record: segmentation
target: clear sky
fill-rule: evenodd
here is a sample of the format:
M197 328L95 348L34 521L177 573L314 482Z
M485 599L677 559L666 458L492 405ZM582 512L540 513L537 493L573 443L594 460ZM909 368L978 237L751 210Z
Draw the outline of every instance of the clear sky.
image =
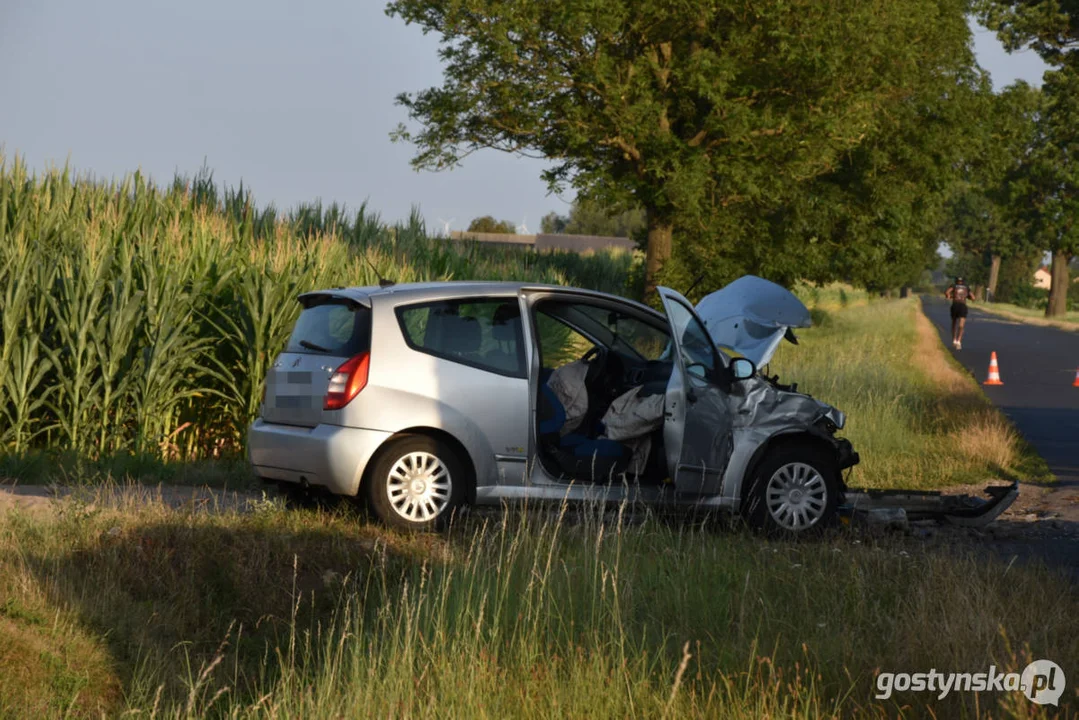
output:
M439 217L462 229L475 215L492 214L537 231L542 215L552 210L566 213L570 198L549 196L539 176L544 163L489 151L469 156L462 168L443 173L414 172L409 165L412 147L391 142L387 134L406 117L394 103L396 93L423 89L441 80L436 39L385 15L382 0L263 0L256 2L185 0L170 3L141 0L0 0L0 143L8 156L18 152L35 169L69 160L74 170L106 179L139 168L160 182L170 181L174 172L193 174L205 163L221 183L250 185L259 204L271 202L282 208L317 198L356 206L365 199L388 220L403 218L417 204L433 230L440 229ZM1007 56L991 33L978 29L975 39L979 60L999 88L1019 77L1039 85L1044 66L1033 52Z

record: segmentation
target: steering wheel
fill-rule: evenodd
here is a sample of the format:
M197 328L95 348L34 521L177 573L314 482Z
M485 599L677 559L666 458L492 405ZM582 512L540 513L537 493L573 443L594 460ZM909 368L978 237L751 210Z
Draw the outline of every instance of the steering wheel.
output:
M604 402L609 402L615 398L623 386L625 369L624 364L620 357L605 347L596 345L586 353L583 359L589 366L585 381L586 385L594 392L598 394Z

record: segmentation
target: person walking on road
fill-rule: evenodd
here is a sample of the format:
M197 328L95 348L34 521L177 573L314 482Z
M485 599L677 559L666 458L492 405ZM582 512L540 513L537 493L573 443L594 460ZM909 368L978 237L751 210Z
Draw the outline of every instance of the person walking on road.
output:
M956 276L954 283L945 290L945 297L952 301L951 308L951 320L953 349L962 350L962 342L968 310L967 302L975 300L973 292L961 277Z

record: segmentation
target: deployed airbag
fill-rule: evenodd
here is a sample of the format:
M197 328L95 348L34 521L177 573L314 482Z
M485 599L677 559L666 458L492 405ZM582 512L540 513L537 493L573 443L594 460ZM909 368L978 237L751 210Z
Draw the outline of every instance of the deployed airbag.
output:
M564 409L565 417L561 432L564 435L576 430L584 418L588 410L588 395L585 380L589 365L583 360L577 360L555 369L547 382L548 386L555 395Z
M640 396L641 386L637 386L624 393L614 400L602 418L606 437L619 441L644 436L663 426L664 395Z
M633 452L628 470L630 474L639 475L643 473L646 466L651 448L651 439L650 434L663 426L665 397L661 394L643 395L641 386L636 386L616 398L603 416L604 436L612 440L623 442Z

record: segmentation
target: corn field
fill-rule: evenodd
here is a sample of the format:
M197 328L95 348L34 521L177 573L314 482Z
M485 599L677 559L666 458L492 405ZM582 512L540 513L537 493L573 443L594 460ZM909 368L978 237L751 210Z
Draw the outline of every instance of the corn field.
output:
M320 287L377 284L377 273L396 281L501 279L570 284L624 294L635 258L622 252L584 256L455 243L429 236L416 209L404 223L386 224L363 204L351 214L341 206L306 205L280 215L272 206L259 209L245 188L219 190L208 171L160 188L138 173L108 184L74 176L66 167L32 175L18 158L10 162L0 153L0 454L18 455L34 450L64 450L95 458L122 453L188 460L241 453L246 428L258 412L266 369L283 346L299 311L296 295Z

